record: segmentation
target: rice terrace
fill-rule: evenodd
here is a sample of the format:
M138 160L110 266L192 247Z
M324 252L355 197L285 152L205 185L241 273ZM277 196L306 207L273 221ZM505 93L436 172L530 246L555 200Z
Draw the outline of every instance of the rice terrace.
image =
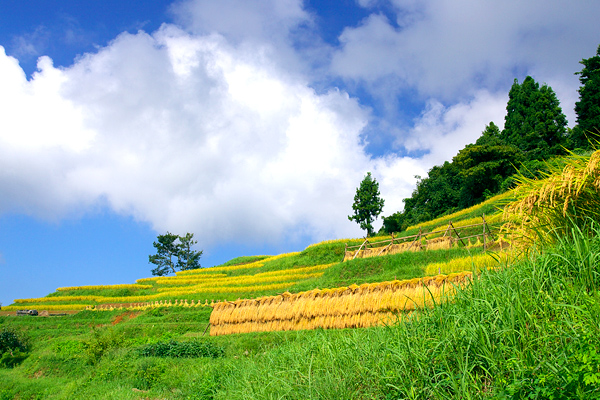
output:
M106 286L63 287L45 297L15 300L13 305L2 308L2 342L22 340L23 346L3 355L3 363L12 367L1 369L3 399L19 393L20 398L249 398L444 398L459 393L471 393L476 397L503 396L516 399L522 391L539 390L540 398L597 398L600 379L598 346L600 233L596 192L600 186L600 150L589 155L565 157L542 181L522 178L517 188L472 207L421 224L396 235L317 243L297 253L237 258L216 267L184 271L168 277L139 278L136 283ZM386 254L380 250L404 237L414 246ZM21 309L38 309L48 316L7 317ZM427 249L426 241L445 244ZM78 313L56 316L62 310ZM351 246L361 247L349 256ZM367 247L378 255L363 253Z
M0 306L0 400L58 399L363 400L535 400L600 399L600 53L581 61L575 126L569 127L554 90L529 76L511 83L503 128L492 122L449 160L430 168L425 176L411 174L425 157L439 157L457 137L505 98L482 89L473 96L455 75L470 45L442 49L454 59L437 62L427 57L415 63L420 81L443 69L448 74L424 85L402 81L399 73L384 61L394 53L408 70L418 51L400 51L404 34L427 19L428 7L412 4L405 14L371 1L345 2L343 6L376 12L335 34L335 43L328 43L314 27L321 22L306 1L257 7L258 2L184 1L171 5L172 18L214 12L220 18L204 19L210 36L163 22L154 34L124 32L104 47L93 43L96 52L78 56L72 67L53 67L51 58L42 56L30 78L0 45L0 68L17 83L5 90L24 91L22 104L59 108L43 111L76 133L64 133L64 143L55 146L44 130L34 140L0 130L2 213L9 196L26 218L5 239L30 221L36 207L86 213L106 206L109 214L125 213L129 224L145 228L130 234L135 240L162 227L202 226L207 252L222 245L226 255L207 268L193 233L160 233L152 244L156 254L142 255L146 276L126 267L129 277L69 287L68 271L41 293L5 278L24 297ZM111 278L106 245L93 241L80 268ZM418 102L426 104L410 125L387 119L402 88L416 98L405 103L409 116ZM251 239L263 246L276 233L303 238L298 247L258 247L241 255ZM42 184L13 185L27 168L52 171ZM482 59L467 79L485 82L498 67ZM25 41L51 33L41 25L34 33L12 37L30 57L35 46ZM529 24L517 33L538 46L537 30L549 35L556 30ZM386 215L378 180L388 185L389 197L404 204ZM256 35L234 44L238 26L251 22ZM460 102L442 101L427 93L444 87L446 99L460 91ZM360 176L353 202L343 205L349 182ZM507 67L503 76L531 68L521 59ZM363 67L369 71L369 86L359 82L348 84ZM477 33L496 16L494 8L477 21ZM221 3L240 7L240 18L221 11ZM26 239L26 252L50 258ZM395 143L404 128L414 135L403 144ZM29 193L38 185L54 194L45 197ZM213 24L225 24L231 36L212 31ZM36 119L17 112L18 127ZM369 131L390 130L369 144ZM481 35L487 51L495 49L490 36ZM353 95L365 91L373 109ZM38 104L27 96L37 90L44 94ZM82 114L68 123L59 112ZM412 195L400 200L404 187L410 182ZM362 38L363 31L376 32L377 40ZM268 46L255 45L274 36L279 40ZM361 57L342 62L356 48ZM502 59L515 52L512 47L498 53ZM330 62L349 75L334 74ZM53 170L56 164L83 168ZM585 2L571 3L567 15ZM40 139L40 150L26 147ZM339 238L363 231L364 237ZM74 21L65 36L79 29ZM373 56L384 47L384 59ZM387 18L397 12L395 26ZM278 53L287 69L277 65ZM378 98L368 90L383 90ZM83 128L98 123L98 131Z

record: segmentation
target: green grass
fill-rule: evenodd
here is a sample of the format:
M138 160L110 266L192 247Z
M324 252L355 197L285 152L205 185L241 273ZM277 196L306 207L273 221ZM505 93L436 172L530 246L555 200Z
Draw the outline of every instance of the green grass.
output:
M554 248L532 249L521 262L496 271L485 271L467 287L459 291L453 302L442 304L393 326L366 329L244 334L218 337L201 336L209 317L208 309L168 308L148 310L113 325L123 311L101 312L86 311L72 316L46 318L0 317L0 326L8 326L29 335L32 345L31 354L22 364L12 369L0 369L0 399L107 399L167 398L172 399L465 399L600 399L600 261L600 229L593 227L591 237L573 226L568 236L562 235ZM139 356L139 349L148 344L168 340L202 340L223 348L224 357L187 359ZM393 272L395 263L382 264L373 269L370 258L353 262L348 281ZM343 271L333 274L338 280Z
M103 311L84 311L74 315L57 317L0 317L0 328L11 328L30 338L30 356L14 368L0 368L0 400L14 399L316 399L600 399L600 228L592 222L586 227L569 226L556 235L552 247L530 247L519 261L499 269L483 270L470 284L460 289L451 302L438 303L433 309L402 317L402 321L394 325L364 329L323 330L291 332L264 332L211 337L206 334L211 308L163 307L133 313L125 310ZM267 262L261 268L227 271L230 276L333 263L321 277L304 280L288 289L296 291L422 276L426 264L482 253L481 247L404 253L376 258L358 259L342 263L345 242L316 244L295 255ZM176 343L195 342L223 350L223 357L209 358L146 357L141 349L172 341ZM270 294L260 292L222 295L229 299ZM228 266L257 260L252 257L230 260ZM470 219L476 209L462 215Z

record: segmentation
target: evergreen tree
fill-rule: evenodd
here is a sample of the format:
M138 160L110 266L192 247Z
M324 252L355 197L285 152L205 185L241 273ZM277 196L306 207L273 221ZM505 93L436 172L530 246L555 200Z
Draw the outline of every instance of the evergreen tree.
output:
M579 88L580 99L575 105L575 111L577 115L577 125L574 129L572 135L572 147L588 148L590 144L587 139L600 140L600 47L599 45L596 55L587 59L583 59L580 63L584 66L582 71L576 73L579 77L580 82L582 86Z
M516 78L509 93L509 100L507 104L507 114L505 118L505 126L500 137L506 144L513 145L523 151L527 160L538 159L545 159L562 153L562 146L566 144L565 139L567 120L560 106L559 101L551 87L544 85L540 88L538 83L532 77L527 76L521 85Z
M348 219L356 221L360 225L361 229L367 230L367 236L371 236L373 232L372 222L376 219L383 209L384 204L384 200L380 198L379 185L377 181L372 177L369 171L357 189L352 207L354 211L354 216L348 216Z
M498 126L494 122L490 122L475 143L475 145L501 145L506 143L501 139L501 132Z
M175 273L177 268L181 270L197 269L201 267L199 261L203 251L194 251L191 247L198 242L193 240L193 233L188 233L184 236L179 236L168 232L163 235L159 235L153 245L156 249L158 253L149 256L149 263L155 264L157 267L151 270L152 274L156 276L163 276L171 273Z

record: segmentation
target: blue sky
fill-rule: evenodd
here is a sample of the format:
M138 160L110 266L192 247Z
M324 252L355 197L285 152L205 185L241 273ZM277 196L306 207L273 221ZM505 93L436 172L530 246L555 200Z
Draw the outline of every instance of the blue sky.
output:
M236 256L296 251L319 240L362 236L358 226L347 219L356 187L368 170L379 180L386 216L398 210L414 188L415 176L453 157L466 144L475 141L490 120L502 127L508 91L513 81L529 75L553 87L572 127L581 59L593 56L600 41L598 1L515 1L495 2L435 0L258 0L106 1L7 0L0 2L0 250L0 302L6 306L16 298L41 297L61 286L126 283L149 275L148 255L153 253L152 243L158 234L193 232L204 252L202 266L213 266Z

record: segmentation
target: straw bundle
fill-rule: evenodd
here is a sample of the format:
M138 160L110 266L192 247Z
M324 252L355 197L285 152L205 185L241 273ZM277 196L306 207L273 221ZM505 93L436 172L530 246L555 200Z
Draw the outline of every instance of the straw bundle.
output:
M454 243L453 238L449 237L437 237L439 238L434 238L427 240L426 248L427 250L431 250L450 249Z
M461 273L401 281L393 281L319 290L319 289L293 294L286 292L276 296L216 303L210 318L211 335L282 330L299 330L320 328L333 329L363 327L391 323L400 315L432 306L436 302L442 301L455 290L455 285L465 284L471 277L470 271Z

